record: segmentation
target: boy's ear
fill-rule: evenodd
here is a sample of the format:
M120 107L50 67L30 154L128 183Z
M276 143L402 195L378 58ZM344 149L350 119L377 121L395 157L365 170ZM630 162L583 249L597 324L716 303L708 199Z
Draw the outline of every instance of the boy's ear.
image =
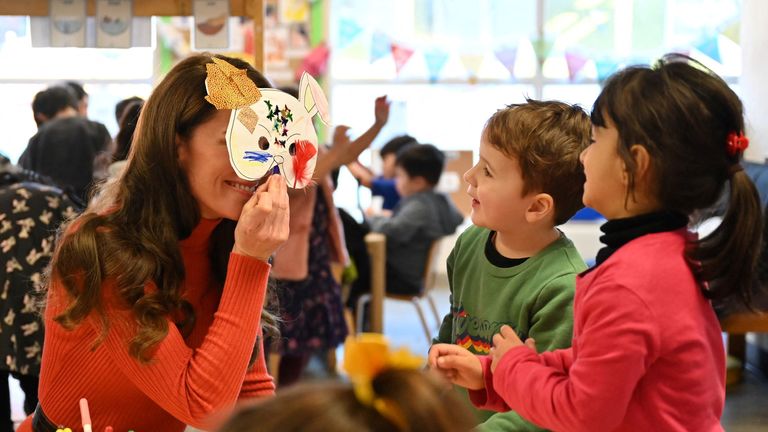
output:
M554 199L550 194L544 193L537 193L532 199L529 206L526 211L525 217L527 222L532 223L540 221L546 218L551 217L554 213Z

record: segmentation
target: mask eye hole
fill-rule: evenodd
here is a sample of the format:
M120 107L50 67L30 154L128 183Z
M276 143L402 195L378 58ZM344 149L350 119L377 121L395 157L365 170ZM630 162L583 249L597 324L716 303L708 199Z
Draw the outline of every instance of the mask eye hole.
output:
M263 136L262 135L259 139L258 144L260 149L263 150L268 150L270 145L269 141Z
M296 152L296 147L295 143L291 143L289 147L289 153L291 156L295 156Z

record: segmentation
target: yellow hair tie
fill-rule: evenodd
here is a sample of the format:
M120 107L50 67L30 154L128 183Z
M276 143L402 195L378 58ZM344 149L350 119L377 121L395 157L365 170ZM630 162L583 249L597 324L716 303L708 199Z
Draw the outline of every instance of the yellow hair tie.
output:
M372 384L372 379L385 369L418 369L424 366L424 358L413 354L409 350L402 348L390 353L388 340L382 334L368 333L362 333L355 337L350 336L345 340L344 370L350 378L356 397L362 404L372 407L381 415L389 420L403 430L408 430L407 423L401 411L395 402L384 398L376 397Z

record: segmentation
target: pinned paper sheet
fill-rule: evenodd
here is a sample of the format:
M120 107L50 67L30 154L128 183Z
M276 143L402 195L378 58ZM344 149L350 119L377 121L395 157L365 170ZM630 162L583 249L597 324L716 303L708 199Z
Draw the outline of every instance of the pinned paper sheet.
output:
M195 50L216 49L223 49L229 47L229 28L230 6L228 0L194 0L193 6L194 20L193 45Z
M283 175L289 187L299 189L311 183L318 152L318 141L312 118L317 114L325 123L329 123L328 102L319 85L310 75L304 74L301 79L298 99L284 92L270 88L250 89L242 80L244 72L219 59L209 65L206 87L208 91L207 100L221 109L232 109L226 136L226 142L232 167L239 177L251 181L260 179L269 174Z
M49 6L51 47L84 47L86 32L85 28L86 20L86 0L51 0Z
M132 13L132 0L98 0L96 17L97 21L97 46L101 48L127 48L131 47Z

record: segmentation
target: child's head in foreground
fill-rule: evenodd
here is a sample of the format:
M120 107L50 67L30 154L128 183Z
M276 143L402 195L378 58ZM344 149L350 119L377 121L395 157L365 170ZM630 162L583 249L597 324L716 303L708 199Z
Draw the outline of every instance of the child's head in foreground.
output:
M474 425L472 417L466 412L466 408L445 385L424 371L391 369L381 373L372 381L376 395L391 402L399 414L393 416L381 413L377 409L358 400L351 384L339 382L316 382L297 385L278 393L277 396L240 411L226 423L220 432L294 432L359 431L384 432L403 431L422 432L468 432Z
M614 74L608 81L593 107L594 143L582 156L586 177L584 203L610 219L619 219L663 210L689 216L697 210L713 206L729 181L729 205L721 226L705 239L691 241L686 255L700 280L709 282L705 294L715 299L740 291L748 303L750 279L755 267L760 245L761 211L755 188L738 163L748 142L745 136L742 102L724 81L699 63L685 56L671 53L654 65L630 67Z
M436 375L423 369L424 359L413 355L407 349L391 350L383 335L364 333L348 337L345 343L344 369L351 382L317 382L300 384L278 393L276 397L262 401L235 414L219 432L246 432L250 431L273 432L378 431L447 432L468 432L475 424L473 417L451 388Z
M469 184L468 193L473 199L472 220L474 224L497 231L509 231L519 229L526 224L537 224L549 228L567 222L582 206L582 195L584 180L583 168L579 160L580 153L589 145L591 126L588 115L580 107L556 101L540 101L528 99L525 103L509 105L493 114L486 124L481 137L479 162L464 174L464 178Z

